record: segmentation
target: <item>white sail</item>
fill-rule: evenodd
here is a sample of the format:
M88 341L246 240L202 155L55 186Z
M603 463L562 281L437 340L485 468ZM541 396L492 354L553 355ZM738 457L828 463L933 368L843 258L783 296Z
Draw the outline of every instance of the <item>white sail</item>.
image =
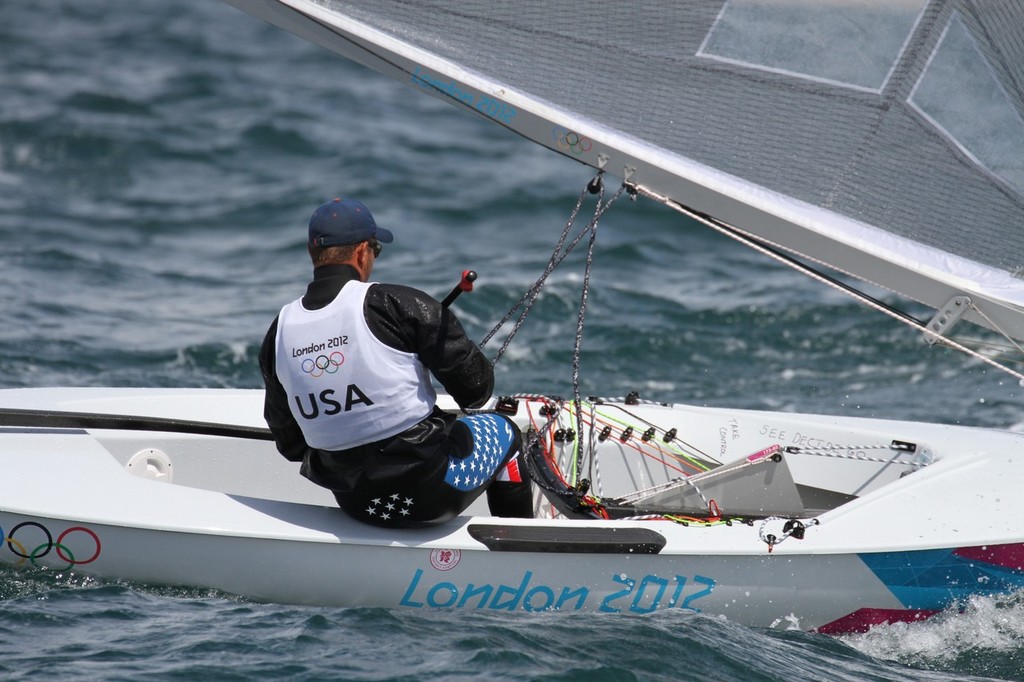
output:
M421 0L226 0L236 6L340 54L477 113L540 144L735 227L767 243L939 308L957 296L970 298L966 318L1024 340L1024 3L1014 0L691 0L687 2L594 2L576 3Z

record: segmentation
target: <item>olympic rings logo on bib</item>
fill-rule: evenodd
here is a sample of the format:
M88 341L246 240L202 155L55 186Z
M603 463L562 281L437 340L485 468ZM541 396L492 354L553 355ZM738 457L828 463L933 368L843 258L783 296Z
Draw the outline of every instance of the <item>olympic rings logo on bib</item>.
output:
M328 355L318 355L315 359L311 358L304 359L301 364L301 368L304 373L308 374L314 378L317 378L325 374L335 374L346 359L341 352L336 351Z
M76 565L88 564L96 560L102 551L99 536L91 529L81 526L68 527L55 540L52 533L46 526L34 521L26 521L16 524L7 535L0 527L0 536L7 549L18 558L14 565L19 565L27 560L34 566L40 565L39 560L50 555L52 550L59 560L68 564L60 569L67 570ZM78 553L72 550L72 545L78 549ZM75 542L69 541L74 536Z

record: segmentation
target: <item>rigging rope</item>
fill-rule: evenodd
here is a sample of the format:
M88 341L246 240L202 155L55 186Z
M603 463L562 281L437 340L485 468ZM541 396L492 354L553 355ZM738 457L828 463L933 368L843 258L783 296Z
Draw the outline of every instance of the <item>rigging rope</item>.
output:
M582 409L579 386L579 371L585 313L588 299L590 278L593 262L593 256L596 239L598 222L596 216L589 230L590 237L587 250L575 338L572 361L572 371L573 403L576 415L577 451L577 469L581 471L583 454L582 439L583 432L582 421ZM596 185L597 193L597 207L601 208L604 195L604 186L599 172ZM595 184L588 184L587 191L593 191ZM618 198L624 188L624 185L612 200Z
M598 182L604 171L600 171L596 177L581 192L544 271L537 280L510 309L478 345L483 348L506 322L522 307L522 312L492 361L492 365L496 365L521 327L527 315L539 296L540 292L549 276L557 266L561 264L584 237L591 233L591 242L599 220L627 188L625 184L606 202L602 203L604 191L603 182ZM588 193L599 193L593 216L587 224L572 240L568 246L564 246L570 232L585 199ZM592 261L592 256L588 254L587 275Z
M733 239L830 287L849 295L871 308L897 320L950 347L977 359L1014 377L1024 386L1024 373L1019 372L965 345L932 330L923 322L813 268L780 251L781 248L734 226L692 209L670 198L638 185L631 185L634 191L665 205ZM1006 333L996 327L997 331L1007 338L1016 348L1021 349ZM973 309L988 320L981 310L972 305Z
M480 342L482 349L518 310L522 309L516 322L492 360L492 366L496 365L521 327L550 275L585 237L589 235L572 358L572 377L573 403L576 420L576 472L582 471L583 446L582 407L579 384L580 361L585 315L587 305L598 223L604 214L628 188L624 182L606 202L602 169L580 193L543 272L534 283ZM566 247L566 242L588 193L597 195L593 216ZM534 447L539 439L538 432L534 431L526 445L527 449Z

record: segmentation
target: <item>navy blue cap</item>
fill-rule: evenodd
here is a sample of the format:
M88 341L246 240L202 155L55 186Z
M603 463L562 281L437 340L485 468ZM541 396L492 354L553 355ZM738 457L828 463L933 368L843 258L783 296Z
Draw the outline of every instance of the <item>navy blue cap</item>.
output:
M381 243L391 243L394 239L391 231L377 226L373 217L368 208L357 200L337 198L322 205L315 210L309 222L309 244L317 246L336 246L354 244L375 238Z

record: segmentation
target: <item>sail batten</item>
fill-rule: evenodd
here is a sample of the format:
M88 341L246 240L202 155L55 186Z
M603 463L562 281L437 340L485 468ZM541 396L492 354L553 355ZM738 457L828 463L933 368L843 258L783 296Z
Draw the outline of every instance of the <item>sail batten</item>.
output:
M574 3L416 0L226 0L232 4L425 91L467 108L558 152L618 175L635 168L630 180L781 247L938 308L957 294L967 294L980 312L968 318L1024 340L1024 38L1024 4L1010 0L713 0Z

